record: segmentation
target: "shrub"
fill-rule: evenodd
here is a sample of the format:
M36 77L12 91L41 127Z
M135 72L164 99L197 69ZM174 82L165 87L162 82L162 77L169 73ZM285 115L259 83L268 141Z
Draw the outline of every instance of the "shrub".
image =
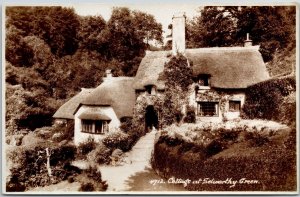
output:
M77 148L73 145L63 145L65 146L58 147L52 150L52 151L50 159L50 165L56 165L60 162L67 163L75 159L76 151L77 153Z
M80 173L80 170L73 166L70 166L70 162L75 158L76 148L70 145L64 146L60 146L56 147L55 145L49 146L51 145L46 143L35 146L25 147L21 147L13 151L6 157L12 161L18 163L10 169L11 173L9 181L7 182L7 186L10 187L10 190L14 189L18 189L18 185L22 185L26 188L30 187L45 186L50 184L59 182L68 178L68 176L73 175ZM51 154L50 157L50 166L52 170L52 182L50 179L46 166L47 158L45 148L48 147ZM16 187L13 185L17 185Z
M97 144L94 139L95 138L89 137L86 141L79 144L78 147L78 151L79 155L83 157L84 159L88 153L95 149Z
M106 182L104 181L102 181L101 174L95 166L89 166L88 168L84 170L82 174L78 176L78 179L81 184L79 191L106 191L108 186Z
M95 149L96 150L91 151L87 156L88 161L92 163L94 162L98 164L109 164L111 160L110 158L112 151L111 149L107 147L102 143L99 144L98 143Z
M198 191L296 191L296 168L295 170L296 162L296 151L282 145L274 144L270 144L270 146L263 146L252 148L248 147L243 150L236 150L233 146L231 151L235 153L231 155L223 154L216 157L211 157L203 156L202 149L194 151L195 145L192 149L184 142L175 146L168 144L167 139L169 138L161 137L155 145L151 163L154 170L161 176L167 179L171 177L179 177L183 179L197 180L201 177L210 177L219 180L225 180L229 177L235 180L239 180L245 177L251 180L259 180L258 184L238 184L234 187L230 188L228 185L210 184L188 184L186 188L189 190ZM179 155L177 150L183 150Z
M246 98L247 98L243 107L243 112L242 114L244 118L248 118L253 119L257 118L260 119L266 119L271 120L282 121L282 115L281 111L285 111L285 107L281 104L283 104L284 98L292 93L296 91L296 80L294 76L285 76L287 77L275 78L271 79L251 86L247 88L246 93Z
M125 132L126 133L130 132L132 130L132 126L133 122L132 118L128 117L125 117L121 119L121 123L120 127L121 131Z
M196 115L194 107L189 106L187 107L186 116L184 118L184 122L187 123L195 123L196 121Z
M121 131L117 131L110 133L109 135L102 140L104 144L108 147L112 149L120 149L125 152L126 151L130 150L132 146L130 145L133 143L133 139L130 138L129 135Z
M74 176L69 176L68 179L68 183L73 183L75 181Z
M93 183L89 182L87 183L81 183L81 185L79 191L95 191L95 189Z
M53 135L53 131L54 127L41 127L43 128L38 128L34 130L34 133L39 137L43 139L50 139L52 136Z
M218 153L227 148L225 143L220 139L215 139L211 141L205 148L205 150L207 157L209 157Z
M252 146L261 146L270 141L268 137L266 136L265 136L257 131L252 131L254 132L247 132L245 136L246 139L250 141Z

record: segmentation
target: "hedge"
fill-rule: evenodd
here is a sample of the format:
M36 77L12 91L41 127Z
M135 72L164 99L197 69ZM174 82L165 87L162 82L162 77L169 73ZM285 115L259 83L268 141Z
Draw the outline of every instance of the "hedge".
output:
M236 184L236 186L231 188L226 184L188 184L186 189L193 191L296 191L296 154L295 143L290 143L295 141L295 132L291 132L294 133L281 145L269 142L261 146L254 146L250 143L243 142L245 147L244 152L248 153L240 154L238 149L233 155L221 154L222 155L209 156L204 149L193 144L182 141L175 141L171 143L167 138L161 137L155 145L152 161L152 167L159 175L167 179L173 177L183 179L197 180L207 178L218 180L225 180L230 177L233 180L239 180L242 178L249 180L258 180L258 184Z
M296 81L295 76L285 76L287 77L276 78L253 85L248 87L246 91L246 98L245 103L243 107L243 117L253 119L265 119L278 121L288 123L294 122L295 118L297 117L292 117L294 120L290 120L291 116L286 119L281 115L283 111L295 112L296 110L295 105L289 105L284 102L284 98L296 91ZM290 108L287 110L286 108Z

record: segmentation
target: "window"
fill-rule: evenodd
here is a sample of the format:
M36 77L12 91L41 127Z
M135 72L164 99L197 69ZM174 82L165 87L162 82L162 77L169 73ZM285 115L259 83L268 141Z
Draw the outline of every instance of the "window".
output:
M91 120L82 120L82 131L85 132L89 133L93 133L93 121Z
M199 75L198 82L199 85L202 86L209 86L210 85L209 81L210 82L209 80L210 76L205 74L201 74L203 75Z
M218 116L219 107L217 106L219 106L218 102L199 102L198 105L198 115L203 116Z
M240 101L229 101L229 111L234 112L239 112L240 111L241 103Z
M109 129L108 125L108 121L96 120L82 120L82 132L88 133L99 134L103 134L107 132L108 132Z

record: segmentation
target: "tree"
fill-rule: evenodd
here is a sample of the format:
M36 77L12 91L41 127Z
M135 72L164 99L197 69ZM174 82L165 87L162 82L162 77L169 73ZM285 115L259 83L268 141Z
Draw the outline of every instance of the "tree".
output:
M241 46L246 38L246 34L250 32L250 39L252 39L254 44L260 44L260 51L265 61L267 62L273 59L274 53L279 50L285 50L288 46L289 50L295 48L295 6L250 6L242 7L224 6L220 7L212 6L207 6L200 11L200 15L187 23L187 45L190 47L205 47L228 46Z
M104 53L101 52L103 52L107 50L106 46L109 41L107 40L106 23L102 16L86 16L80 18L80 28L78 34L79 44L79 48L93 51L94 50L99 52L103 54L103 55L107 55Z
M260 50L262 54L265 61L269 61L273 59L273 55L275 51L284 49L289 45L295 46L295 7L281 6L261 6L255 7L241 7L240 11L237 16L238 20L237 35L239 42L242 42L243 37L246 33L250 33L252 41L256 44L260 44L261 46Z
M68 8L64 8L59 6L45 7L27 7L18 6L14 7L6 7L7 22L8 26L15 26L16 28L21 30L23 37L28 36L35 35L42 39L50 46L52 53L60 57L65 55L72 54L77 50L77 33L79 26L79 22L78 17L75 13L74 9Z
M157 23L152 15L150 15L140 12L136 11L132 12L127 8L122 7L118 8L118 7L113 9L111 17L107 24L109 34L107 38L109 41L110 59L115 59L120 62L124 62L125 67L122 68L122 70L125 75L134 76L136 72L137 68L144 53L147 48L147 43L151 40L162 41L161 32L161 24ZM143 21L143 19L148 20L150 21ZM142 22L143 25L139 24Z
M22 31L18 29L14 26L13 25L8 27L6 31L5 56L6 60L13 64L13 65L21 67L28 67L32 66L33 62L33 57L34 55L32 50L24 40L22 36Z
M236 20L230 9L224 9L227 7L207 6L202 10L200 11L200 15L193 20L187 23L187 34L188 44L197 47L213 47L220 46L218 47L227 46L231 46L235 44Z
M32 65L41 75L46 74L45 72L49 66L53 63L54 59L54 57L48 44L44 42L45 41L36 36L27 36L23 39L24 41L33 53L33 57L32 62L33 60L33 65Z
M147 48L149 44L149 41L154 40L155 40L159 43L162 44L162 25L159 23L157 23L153 15L148 14L140 11L134 11L132 12L134 20L133 23L136 28L136 32L138 36L139 37L143 39L143 41L147 44Z

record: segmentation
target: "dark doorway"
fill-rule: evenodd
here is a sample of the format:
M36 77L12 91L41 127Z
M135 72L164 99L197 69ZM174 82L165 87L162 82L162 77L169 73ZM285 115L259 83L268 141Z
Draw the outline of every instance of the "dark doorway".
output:
M157 130L158 128L159 123L158 119L158 115L156 111L155 110L153 105L150 105L146 107L145 114L145 127L146 131L151 131L154 126Z

